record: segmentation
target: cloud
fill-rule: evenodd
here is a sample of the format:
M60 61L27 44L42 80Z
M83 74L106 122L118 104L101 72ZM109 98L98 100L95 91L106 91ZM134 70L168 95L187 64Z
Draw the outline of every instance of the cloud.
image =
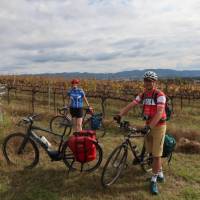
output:
M17 43L13 45L13 48L16 48L20 50L31 50L29 51L37 50L54 49L65 48L73 45L75 43L72 41L59 40L55 40L53 41L44 41L32 43L30 42L31 43L26 42L28 43Z
M128 69L152 67L172 68L177 66L181 69L196 69L199 63L200 41L200 15L199 11L200 5L198 0L189 1L185 0L156 0L152 1L148 0L71 0L17 0L13 1L1 0L0 5L0 57L1 61L0 68L0 73L20 73L32 71L34 73L50 71L53 72L62 71L96 71L94 72L120 71L124 69Z

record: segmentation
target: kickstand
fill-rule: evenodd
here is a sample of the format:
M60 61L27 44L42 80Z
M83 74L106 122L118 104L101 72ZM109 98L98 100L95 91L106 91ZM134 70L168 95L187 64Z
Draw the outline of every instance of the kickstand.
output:
M69 173L74 170L72 167L74 163L74 161L71 161L73 162L69 165L71 166L67 166L68 170L67 171L67 176L69 176Z

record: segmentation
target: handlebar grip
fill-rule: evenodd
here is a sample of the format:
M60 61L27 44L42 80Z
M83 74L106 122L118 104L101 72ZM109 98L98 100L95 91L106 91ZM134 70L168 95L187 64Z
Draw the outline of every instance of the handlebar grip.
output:
M30 123L30 120L26 117L23 118L15 125L20 126L23 124L26 124Z
M42 115L39 114L35 114L31 116L30 117L30 118L32 121L36 119L38 117Z

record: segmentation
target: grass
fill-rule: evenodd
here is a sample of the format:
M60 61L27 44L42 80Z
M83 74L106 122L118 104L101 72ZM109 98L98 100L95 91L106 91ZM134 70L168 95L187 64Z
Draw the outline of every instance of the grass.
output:
M91 200L95 199L100 200L125 200L129 199L140 200L150 200L154 199L163 200L199 200L200 194L200 154L187 154L179 152L174 153L173 159L170 166L164 163L165 176L167 181L159 186L160 194L157 196L152 196L149 192L149 183L148 179L151 175L143 173L140 166L132 166L132 159L129 159L128 168L123 171L123 176L113 185L107 189L102 188L100 181L101 172L106 159L116 145L117 146L122 141L123 135L115 125L110 123L113 114L117 113L119 109L127 103L116 102L109 100L106 107L108 115L105 117L107 118L108 132L104 138L99 141L103 144L104 158L101 167L96 171L90 174L77 172L72 172L68 174L66 168L62 162L51 162L45 153L41 150L40 160L39 164L33 170L22 170L10 167L6 163L0 150L0 200L47 200ZM195 102L181 111L178 102L175 105L175 113L174 117L169 123L168 130L176 135L177 139L184 137L194 140L199 141L200 117L200 107L199 102ZM4 123L1 125L0 134L0 146L6 135L19 129L14 125L21 117L26 115L31 112L30 106L27 106L27 98L24 102L20 98L12 100L9 106L4 101L5 113ZM49 119L54 115L53 108L48 112L48 105L42 105L42 100L36 110L39 113L43 113L40 125L47 127ZM139 109L134 109L128 115L126 119L131 121L132 124L141 126L144 123L138 118L139 114ZM90 99L91 104L100 112L100 107L94 99ZM61 101L57 104L62 105Z
M87 200L94 199L107 199L111 200L118 199L122 200L125 199L134 199L138 200L147 199L194 199L198 200L199 194L200 175L199 168L199 163L194 161L200 158L198 155L187 156L183 154L175 154L172 164L170 169L165 166L165 173L167 181L159 186L161 192L159 196L154 197L149 194L149 183L147 179L149 176L143 173L139 166L134 166L130 165L124 172L122 178L115 184L108 189L103 189L100 184L100 176L102 168L98 169L96 172L88 174L74 172L68 175L64 166L62 163L52 163L47 159L41 158L41 163L33 170L20 171L15 169L9 168L4 164L1 165L0 176L1 187L0 193L3 200L26 200L39 199L43 200L47 199L58 200L72 200L83 199ZM106 140L112 141L112 138L106 137ZM193 165L190 165L192 161Z

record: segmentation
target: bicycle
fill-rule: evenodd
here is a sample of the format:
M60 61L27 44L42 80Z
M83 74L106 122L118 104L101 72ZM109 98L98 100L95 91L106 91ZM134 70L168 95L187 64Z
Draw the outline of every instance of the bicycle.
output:
M25 169L31 169L37 165L39 161L39 151L38 146L42 147L51 159L51 161L63 161L67 168L71 171L78 170L88 172L94 171L96 169L100 166L102 159L102 150L100 146L97 141L92 141L96 148L96 160L86 163L79 163L76 159L73 153L70 149L68 145L68 141L64 141L65 132L58 134L51 131L34 125L34 120L39 115L34 115L22 119L19 123L18 126L25 125L27 128L25 133L18 132L8 135L5 139L3 143L3 154L8 164ZM60 142L57 150L52 150L49 146L48 140L47 140L36 134L36 130L42 131L60 138Z
M96 134L97 138L103 137L106 133L106 131L103 119L103 114L101 113L94 113L91 109L87 108L84 108L84 112L82 125L83 129L89 129L96 130ZM54 132L58 132L56 131L62 132L68 132L65 134L68 136L70 135L72 128L72 119L70 114L69 113L69 109L68 107L64 107L60 109L58 109L59 114L53 117L50 121L50 130ZM100 122L99 127L97 128L93 128L92 123L93 117L95 117L95 116L99 118ZM70 127L67 131L66 127Z
M103 187L107 187L115 183L120 176L123 170L123 169L127 167L127 162L128 152L129 148L134 159L133 160L133 164L139 164L145 172L149 172L153 171L151 166L153 161L152 156L145 151L145 148L143 143L142 150L138 153L137 146L134 142L135 141L131 141L131 137L133 139L140 137L144 137L145 136L141 133L141 129L138 129L131 127L128 121L124 121L120 123L120 128L122 128L127 131L128 131L128 134L124 136L124 138L123 142L112 151L107 160L103 168L102 174L101 177L101 183Z
M70 114L69 113L69 108L67 107L57 108L59 114L53 117L52 118L50 121L50 130L54 132L65 133L66 136L69 136L72 130L72 119Z

